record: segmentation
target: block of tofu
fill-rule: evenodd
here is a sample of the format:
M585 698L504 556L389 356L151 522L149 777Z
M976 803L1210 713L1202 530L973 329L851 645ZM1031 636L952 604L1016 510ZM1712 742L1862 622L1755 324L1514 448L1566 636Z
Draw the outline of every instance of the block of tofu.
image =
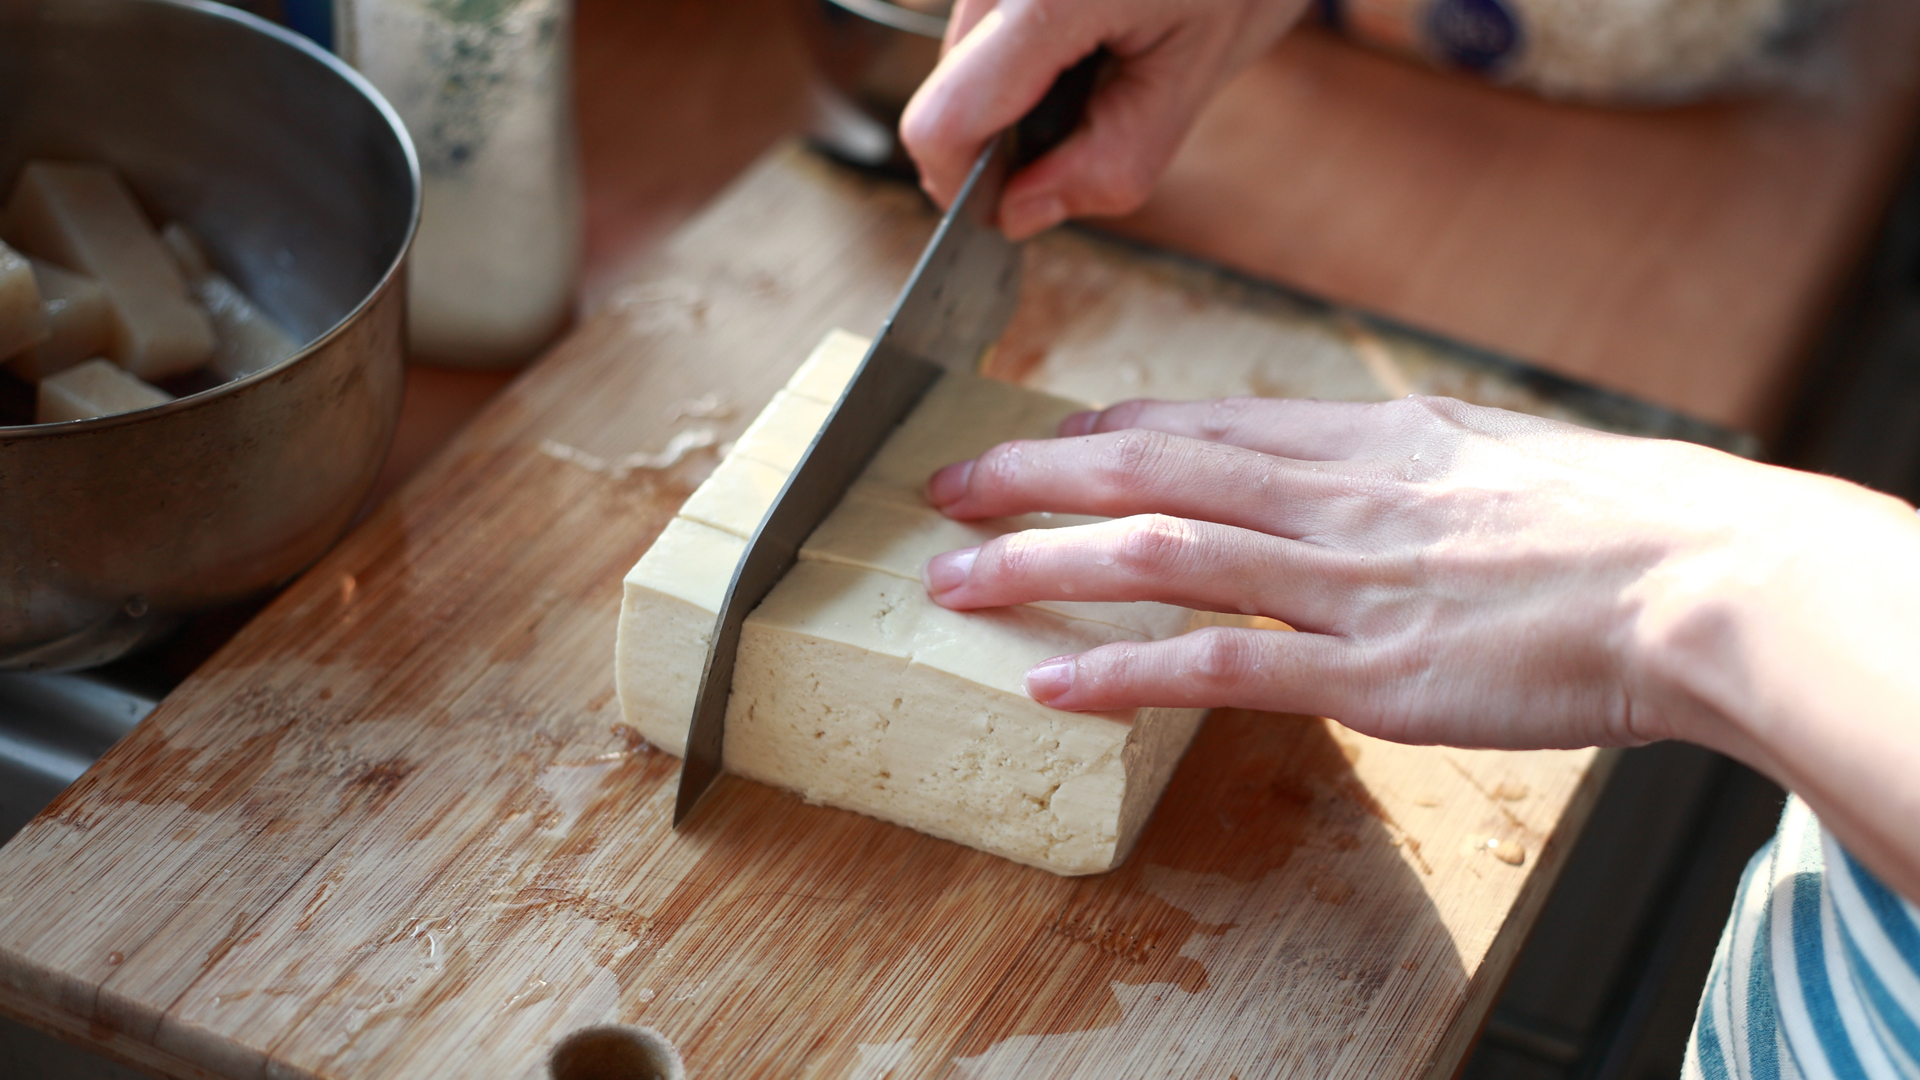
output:
M111 339L112 321L103 291L93 280L41 260L29 259L38 285L50 334L41 342L23 350L7 362L14 375L34 383L104 353Z
M160 231L160 239L188 284L189 294L203 307L214 329L216 345L207 365L223 379L236 379L265 369L299 351L299 344L281 325L263 312L235 283L214 269L200 238L180 222L170 222Z
M927 599L918 575L927 556L1017 529L1055 527L1094 520L1035 516L990 523L953 523L926 504L920 490L932 469L1008 438L1045 437L1076 405L1012 387L949 375L887 442L850 494L807 542L798 563L746 621L728 713L725 764L728 771L1055 872L1078 875L1108 870L1126 856L1199 724L1198 710L1151 710L1109 715L1066 714L1040 706L1023 693L1024 671L1044 658L1113 642L1154 640L1185 632L1196 614L1166 605L1051 602L983 612L951 612ZM718 604L748 538L826 413L808 406L838 396L829 379L849 377L867 343L849 334L829 338L738 443L626 578L615 671L625 717L656 745L680 754Z
M38 282L27 259L8 245L0 242L0 359L11 357L25 349L46 340L51 331L46 315Z
M174 400L171 395L132 376L105 359L96 358L42 380L38 387L36 423L51 423L102 416L142 409Z
M208 361L216 342L210 321L188 295L186 282L115 171L101 165L36 161L25 165L6 207L7 240L24 251L93 277L103 290L113 317L113 335L106 355L141 379L156 380L184 373Z
M870 343L868 339L836 328L828 334L790 378L785 388L789 393L830 404L836 402L862 360Z

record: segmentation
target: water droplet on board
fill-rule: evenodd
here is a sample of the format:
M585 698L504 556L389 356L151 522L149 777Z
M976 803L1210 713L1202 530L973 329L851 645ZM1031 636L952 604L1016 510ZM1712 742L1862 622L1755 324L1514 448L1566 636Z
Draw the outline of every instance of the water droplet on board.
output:
M1517 842L1512 840L1488 839L1487 846L1497 860L1517 866L1524 863L1526 855L1524 847Z
M111 966L117 966L124 962L124 957L121 952L115 951L109 953L106 959L107 963Z

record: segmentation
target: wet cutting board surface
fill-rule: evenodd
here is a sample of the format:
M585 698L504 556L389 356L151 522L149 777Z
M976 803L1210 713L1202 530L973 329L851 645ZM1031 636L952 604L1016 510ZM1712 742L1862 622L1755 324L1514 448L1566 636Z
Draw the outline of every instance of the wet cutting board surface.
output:
M687 833L668 829L677 763L622 724L610 665L622 575L772 392L829 328L873 333L933 222L919 198L784 149L773 154L663 248L598 316L503 394L448 450L273 605L0 853L0 1009L149 1069L180 1076L543 1077L555 1042L595 1023L644 1024L677 1046L694 1076L1447 1076L1462 1054L1597 788L1608 759L1592 752L1505 753L1394 747L1317 719L1228 711L1210 717L1131 860L1111 875L1067 880L742 781L724 779ZM1066 233L1034 245L1024 306L995 360L995 373L1096 400L1184 388L1374 398L1435 384L1553 412L1486 374L1464 373L1330 313L1175 263Z

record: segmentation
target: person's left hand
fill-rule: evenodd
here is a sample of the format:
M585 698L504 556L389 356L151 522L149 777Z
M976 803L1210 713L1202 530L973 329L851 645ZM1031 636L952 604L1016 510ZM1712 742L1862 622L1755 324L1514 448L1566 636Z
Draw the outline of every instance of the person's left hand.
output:
M1399 741L1516 748L1630 744L1677 736L1736 751L1742 739L1684 678L1710 668L1701 650L1724 650L1720 628L1757 596L1840 595L1829 571L1833 532L1904 537L1914 528L1909 507L1840 481L1759 465L1688 443L1620 437L1447 399L1409 399L1376 405L1256 399L1193 403L1134 402L1068 419L1059 439L1009 443L934 475L927 496L950 517L973 520L1043 510L1118 518L1104 524L1017 533L930 560L924 578L936 602L961 610L1065 597L1087 601L1151 600L1277 618L1300 631L1214 628L1159 642L1111 645L1035 667L1026 682L1037 701L1074 711L1157 706L1236 706L1329 716L1361 731Z

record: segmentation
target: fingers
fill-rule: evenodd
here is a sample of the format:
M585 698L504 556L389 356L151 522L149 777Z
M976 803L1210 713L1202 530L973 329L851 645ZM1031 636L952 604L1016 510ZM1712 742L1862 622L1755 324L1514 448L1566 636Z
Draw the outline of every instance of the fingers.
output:
M994 6L978 15L911 99L901 121L901 137L920 169L923 187L942 207L949 204L986 141L1017 121L1040 100L1057 75L1099 46L1099 32L1081 7L1070 8L1058 18L1039 17L1037 5L1025 2L1010 14L1008 6Z
M1121 56L1088 105L1083 125L1060 145L1009 180L999 211L1000 226L1012 240L1024 239L1071 217L1118 216L1135 210L1145 202L1213 88L1219 64L1209 62L1209 53L1224 51L1200 43L1201 30L1185 25L1140 54Z
M1029 670L1024 681L1029 695L1043 704L1070 711L1100 711L1147 707L1217 708L1238 707L1344 718L1364 703L1372 685L1361 650L1338 639L1315 634L1269 630L1208 628L1158 642L1111 644L1078 655L1053 658Z
M930 560L922 574L930 595L941 605L958 610L1014 605L1038 600L1157 601L1204 610L1271 616L1307 630L1328 630L1359 569L1350 556L1249 530L1158 515L1145 515L1084 526L1010 533L978 547L945 553Z
M1405 399L1396 402L1368 403L1242 397L1205 401L1128 400L1103 410L1077 413L1063 420L1057 433L1062 436L1082 436L1133 429L1148 429L1182 437L1232 445L1275 455L1309 461L1347 460L1365 453L1397 449L1400 443L1445 421L1434 413L1432 399Z
M1030 2L999 4L976 2L959 7L949 22L949 50L909 104L901 123L901 137L920 169L924 188L943 206L948 205L986 141L1016 122L1038 102L1059 74L1105 43L1117 60L1091 99L1083 125L1057 148L1010 179L998 211L1001 228L1013 239L1023 239L1071 216L1116 215L1137 208L1145 199L1222 73L1222 55L1229 51L1232 25L1223 19L1193 20L1168 25L1100 5Z
M933 475L926 492L931 504L959 520L1009 516L1041 510L1118 517L1156 513L1222 524L1298 539L1320 531L1355 507L1383 501L1382 483L1370 470L1339 463L1296 461L1238 447L1173 436L1153 431L1131 430L1075 438L1005 443L970 461L952 464Z
M952 50L986 14L997 6L999 0L956 0L949 15L942 47L943 53Z

